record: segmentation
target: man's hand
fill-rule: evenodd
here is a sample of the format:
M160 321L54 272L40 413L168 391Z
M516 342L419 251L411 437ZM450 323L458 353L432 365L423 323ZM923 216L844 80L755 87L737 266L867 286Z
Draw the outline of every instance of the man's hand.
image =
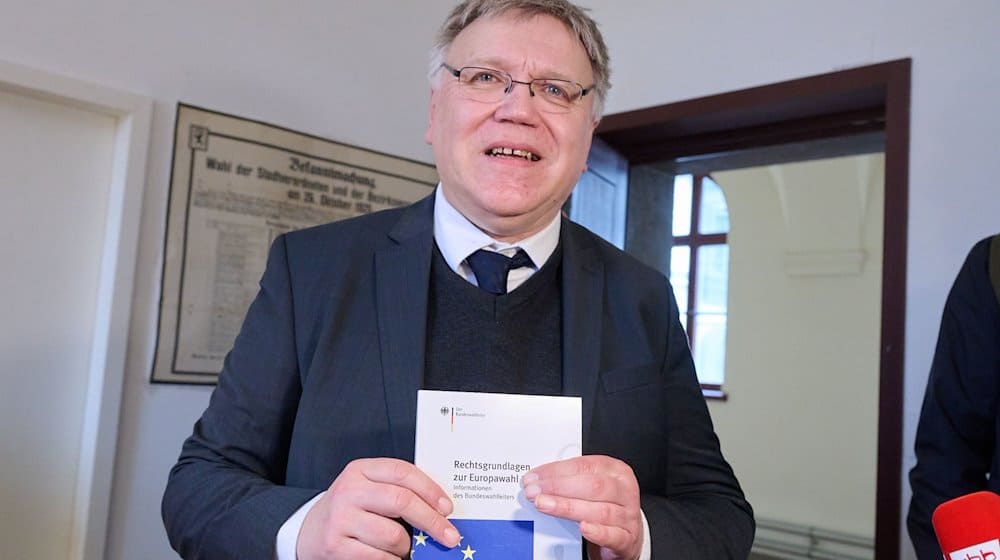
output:
M538 511L558 517L580 522L581 535L588 541L588 551L592 560L635 560L640 556L643 540L643 527L638 483L631 468L620 460L605 456L591 455L546 464L533 469L522 477L522 485L526 496L533 501Z
M349 464L334 481L326 493L307 513L297 540L296 551L298 560L397 560L408 555L411 548L410 536L397 520L402 519L446 546L458 545L459 534L445 516L452 511L452 504L443 490L425 474L412 464L397 459L373 458L355 460Z

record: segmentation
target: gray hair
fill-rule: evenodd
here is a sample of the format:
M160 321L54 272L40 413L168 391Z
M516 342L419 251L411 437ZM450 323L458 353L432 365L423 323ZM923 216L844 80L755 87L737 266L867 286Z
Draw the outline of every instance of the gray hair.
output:
M527 18L539 15L548 15L561 21L578 37L588 56L595 77L593 115L598 120L603 113L603 106L610 86L610 71L608 50L596 22L587 14L585 9L575 5L566 0L466 0L454 8L439 30L430 57L430 77L433 83L434 74L439 71L447 51L458 34L479 17L499 15L514 11Z

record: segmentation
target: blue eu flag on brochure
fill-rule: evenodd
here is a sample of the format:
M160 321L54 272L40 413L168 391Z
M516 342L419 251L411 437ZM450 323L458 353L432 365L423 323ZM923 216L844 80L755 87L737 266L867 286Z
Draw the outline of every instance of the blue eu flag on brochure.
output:
M490 560L499 559L508 560L533 558L533 540L534 522L529 520L492 520L450 519L461 536L461 541L455 548L449 549L439 544L421 531L414 531L411 557L415 560Z

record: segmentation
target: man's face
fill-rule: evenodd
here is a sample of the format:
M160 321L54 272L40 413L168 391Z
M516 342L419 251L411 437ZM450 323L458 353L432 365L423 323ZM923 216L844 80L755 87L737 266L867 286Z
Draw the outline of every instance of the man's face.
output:
M556 215L583 172L596 122L592 117L592 94L578 99L565 114L545 112L542 99L530 96L527 85L518 84L498 102L486 103L465 98L458 80L441 69L431 96L429 126L424 138L431 144L445 196L465 217L496 239L513 242L539 231ZM522 17L511 13L476 20L455 38L444 60L452 67L479 66L506 71L517 81L541 78L560 78L590 87L594 79L590 63L583 46L564 24L551 16ZM532 152L538 159L511 155L491 155L495 147Z

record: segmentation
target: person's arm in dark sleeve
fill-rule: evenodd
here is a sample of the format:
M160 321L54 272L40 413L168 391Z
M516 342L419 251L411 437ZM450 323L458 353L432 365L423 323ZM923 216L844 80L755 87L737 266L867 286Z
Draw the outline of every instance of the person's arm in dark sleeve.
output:
M680 324L676 305L671 288L666 286L670 297L668 344L663 370L668 404L667 478L662 492L644 492L640 497L650 528L653 560L683 559L688 560L747 559L754 538L755 524L752 511L730 466L723 457L696 374L686 336Z
M272 246L258 295L250 307L243 326L225 363L209 405L184 445L177 463L171 470L162 503L162 515L171 545L186 559L272 559L278 529L300 506L316 494L315 490L283 487L291 431L301 391L295 340L293 308L285 239L282 235Z
M1000 380L1000 310L988 277L988 240L983 240L971 250L949 293L944 310L915 440L916 465L909 474L913 493L907 521L910 536L920 560L940 560L941 553L931 525L931 516L935 508L944 501L986 488L987 478L995 451L997 414L996 405Z

